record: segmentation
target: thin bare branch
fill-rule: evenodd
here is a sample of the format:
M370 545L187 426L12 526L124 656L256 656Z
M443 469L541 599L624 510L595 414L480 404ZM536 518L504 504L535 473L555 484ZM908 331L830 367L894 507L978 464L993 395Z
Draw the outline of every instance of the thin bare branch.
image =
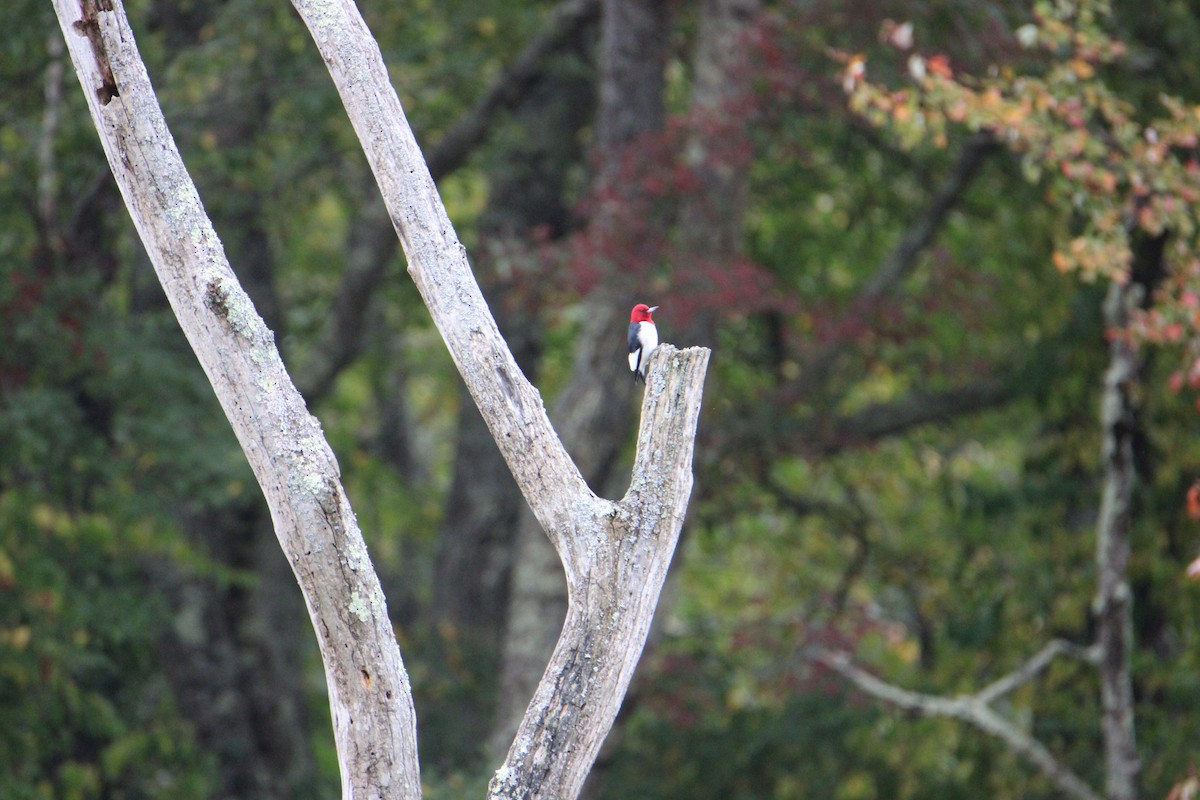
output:
M889 292L912 270L920 254L932 241L952 209L956 206L988 156L1000 150L994 138L987 134L977 134L966 142L956 162L934 193L922 214L910 227L860 292L858 302L872 301Z
M498 113L515 106L543 73L546 59L558 50L584 27L598 18L601 0L564 0L550 13L543 28L502 71L471 106L430 150L427 161L432 176L437 180L460 166L490 130Z
M896 686L881 680L853 664L845 653L820 652L811 656L813 660L830 668L866 694L902 709L930 716L943 716L965 722L1002 741L1014 752L1030 761L1064 794L1077 800L1101 800L1101 796L1076 774L1049 752L1039 741L1022 731L994 710L978 695L947 697L917 693Z
M362 349L369 316L366 311L372 297L385 278L398 244L384 208L377 198L372 198L351 223L346 250L345 265L323 326L317 336L311 360L299 376L298 386L311 407L319 404L333 388L338 377L358 356Z
M763 452L773 452L783 449L798 450L815 455L828 456L837 454L850 447L868 444L927 424L944 422L999 406L1014 399L1021 390L1020 384L1012 380L982 378L971 382L934 391L915 390L896 399L871 405L857 412L839 417L778 420L746 419L735 423L738 439L753 439ZM762 441L762 430L770 431L770 441Z
M921 253L931 244L953 208L958 204L988 156L999 149L995 140L987 134L978 134L967 141L958 158L935 191L920 216L914 220L905 233L860 290L845 313L845 317L855 317L864 313L897 287L913 270ZM808 359L803 380L807 383L823 380L836 361L846 350L844 342L834 341L821 348Z
M977 692L974 697L982 703L989 704L1034 679L1050 665L1053 660L1061 656L1068 656L1095 665L1098 659L1098 652L1095 647L1086 647L1061 639L1054 639L1049 642L1039 651L1018 667Z

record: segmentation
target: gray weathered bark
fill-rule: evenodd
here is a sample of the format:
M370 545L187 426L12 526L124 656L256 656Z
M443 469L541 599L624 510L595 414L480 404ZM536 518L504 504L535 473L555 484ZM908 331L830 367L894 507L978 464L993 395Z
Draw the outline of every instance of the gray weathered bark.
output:
M992 705L996 700L1032 679L1045 669L1054 658L1066 654L1092 663L1096 657L1094 653L1062 640L1054 640L1016 670L974 694L949 697L916 693L885 682L853 664L846 654L818 652L812 655L813 659L835 671L864 693L900 708L929 716L945 716L965 722L1005 743L1010 750L1033 764L1064 796L1079 800L1100 800L1100 796L1064 763L1055 758L1043 744L994 710Z
M562 558L570 593L568 624L506 761L491 784L492 797L575 797L614 718L643 645L690 496L692 451L709 350L660 347L652 359L632 484L622 502L606 501L593 494L554 433L538 393L518 369L481 295L406 120L379 51L350 0L294 0L324 58L363 145L405 250L411 274L466 384L527 500ZM389 620L384 599L326 441L285 371L274 341L233 274L168 131L119 0L54 0L55 8L111 167L173 309L210 381L268 500L277 536L306 598L326 672L345 798L421 796L411 691Z
M1148 287L1132 280L1125 284L1112 283L1104 307L1105 324L1116 333L1110 344L1110 364L1104 375L1101 408L1103 440L1103 487L1097 526L1096 564L1097 570L1097 591L1093 604L1097 630L1098 665L1101 685L1101 719L1105 758L1106 800L1136 800L1140 763L1136 749L1133 709L1134 705L1131 672L1133 636L1131 591L1127 580L1133 495L1137 474L1134 458L1134 437L1137 429L1134 392L1143 364L1136 344L1120 334L1128 326L1133 309L1144 300Z
M461 374L531 508L560 554L571 598L567 625L506 761L492 783L491 796L570 797L577 794L617 710L641 650L681 524L691 484L690 463L701 388L708 357L707 349L677 351L665 345L655 359L659 371L645 395L640 455L629 494L617 505L601 499L590 490L553 430L539 395L523 376L503 340L475 282L387 76L377 48L352 3L293 0L326 61L377 178L408 258L409 270Z
M1136 800L1141 763L1136 749L1132 668L1133 640L1133 597L1127 578L1133 517L1134 490L1139 476L1138 444L1145 437L1139 423L1138 384L1143 380L1144 360L1137 344L1127 332L1137 310L1149 308L1165 273L1164 254L1168 232L1151 237L1137 230L1130 230L1132 262L1128 279L1111 284L1104 305L1104 320L1109 336L1109 365L1104 375L1101 402L1102 464L1102 496L1097 522L1097 589L1092 608L1096 624L1097 665L1101 684L1101 723L1105 760L1105 792L1107 800Z
M267 498L276 533L305 596L323 655L346 798L420 795L411 692L376 575L338 476L337 462L285 370L272 337L235 278L167 128L120 2L54 0L54 5L103 146L132 217L177 318L208 377Z
M427 152L427 162L433 178L438 181L459 168L492 129L501 113L518 106L547 74L546 62L565 47L593 22L599 11L600 0L563 0L547 17L543 28L481 93L474 103ZM362 217L353 221L350 246L353 256L349 261L331 313L316 345L316 355L306 374L299 376L302 393L314 405L326 394L343 369L358 356L363 338L363 315L361 310L383 279L387 263L393 256L397 242L384 212L377 213L376 204L366 204Z
M669 14L664 0L603 0L595 144L600 160L596 182L629 195L631 187L614 185L623 154L635 138L661 130L665 116L663 92L669 33ZM552 411L553 423L590 486L600 488L606 486L632 423L632 407L615 388L630 385L622 351L629 306L647 298L615 295L603 286L584 299L586 321L577 338L579 345L569 378ZM497 756L505 751L562 626L567 606L567 589L545 537L530 514L524 514L517 530L516 554L501 663L499 701L488 751ZM602 217L588 221L592 228L602 230L611 223Z
M506 255L527 242L533 230L541 227L553 237L564 235L571 218L565 185L582 157L579 132L589 121L594 104L591 78L576 69L545 72L511 113L508 124L518 134L505 137L501 159L489 172L489 198L477 227L476 272L516 360L528 375L534 375L543 344L537 302L528 302L530 286L542 277L504 264ZM508 476L508 470L478 412L470 402L460 404L453 478L439 535L433 612L437 617L486 640L483 644L493 651L498 645L506 611L517 524L525 505ZM583 36L557 41L564 52L582 50ZM544 666L547 648L537 669Z

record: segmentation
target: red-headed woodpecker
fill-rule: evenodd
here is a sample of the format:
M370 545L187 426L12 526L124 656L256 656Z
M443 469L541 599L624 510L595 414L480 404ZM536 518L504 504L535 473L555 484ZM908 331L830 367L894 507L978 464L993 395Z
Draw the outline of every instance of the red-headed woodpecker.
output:
M659 341L656 327L651 315L659 306L650 307L645 304L636 304L632 310L628 335L629 363L635 382L645 381L647 367L651 354L658 345Z

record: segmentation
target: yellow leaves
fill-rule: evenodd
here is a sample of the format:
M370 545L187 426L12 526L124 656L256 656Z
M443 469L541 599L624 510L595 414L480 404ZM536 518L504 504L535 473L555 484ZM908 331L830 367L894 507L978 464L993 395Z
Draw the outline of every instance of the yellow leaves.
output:
M483 17L475 20L474 25L476 32L482 37L487 38L491 38L496 35L498 28L495 17Z
M916 663L920 655L920 645L918 641L915 637L907 637L894 643L891 649L898 659L905 664L912 665Z
M1092 64L1087 61L1080 58L1075 58L1070 62L1069 66L1072 73L1081 80L1088 80L1095 76L1095 69Z
M1105 277L1115 280L1123 280L1127 273L1130 261L1130 253L1123 229L1118 226L1115 231L1101 231L1099 235L1077 236L1070 241L1065 249L1057 248L1052 256L1052 262L1055 268L1061 272L1078 271L1082 279L1089 282L1098 277Z
M24 651L28 646L32 638L32 628L28 625L20 625L15 627L6 629L0 629L0 644L11 648L18 651Z
M46 532L63 533L71 528L71 520L69 514L44 503L35 504L30 510L29 515L34 525Z
M5 550L0 547L0 590L5 590L10 588L15 584L16 574L16 568L11 558Z

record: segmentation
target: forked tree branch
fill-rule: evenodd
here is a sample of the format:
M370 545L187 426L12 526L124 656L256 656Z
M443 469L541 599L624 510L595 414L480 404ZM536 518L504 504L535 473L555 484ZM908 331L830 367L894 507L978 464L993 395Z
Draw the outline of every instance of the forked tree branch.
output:
M407 257L409 271L463 379L529 505L560 555L569 588L567 623L505 761L490 785L489 798L575 798L615 717L643 647L681 527L692 484L691 460L709 350L662 345L654 355L643 403L641 432L631 488L619 504L601 499L591 491L552 427L540 395L519 370L480 292L388 76L380 51L351 0L292 0L324 59L372 168Z
M523 493L562 558L571 596L567 626L506 761L490 787L490 797L576 797L616 714L640 655L678 537L692 486L691 461L709 350L661 345L651 360L631 489L617 504L593 495L550 426L540 395L519 370L480 293L387 75L378 49L350 0L293 0L312 33L359 135L408 258L410 273ZM341 483L335 458L283 366L271 335L234 276L163 119L119 0L53 0L111 167L173 309L208 376L265 493L280 542L306 597L326 669L345 798L421 796L411 691L386 611L384 599Z
M539 393L523 375L501 335L468 264L465 249L458 240L388 75L381 53L354 3L349 0L292 0L325 61L367 157L408 260L408 270L428 308L467 387L476 402L526 498L560 550L574 546L563 532L573 529L579 517L575 498L592 494L553 431Z
M830 668L866 694L902 709L930 716L945 716L965 722L1002 741L1014 752L1030 761L1064 794L1077 800L1102 800L1101 796L1035 738L1020 729L993 709L990 702L1030 680L1048 665L1055 656L1065 654L1093 661L1094 656L1091 650L1055 640L1019 668L975 694L949 697L913 692L886 682L855 665L844 652L819 652L810 656L813 660Z
M860 315L894 291L918 264L919 256L933 241L952 211L959 203L989 155L999 150L999 145L989 134L981 133L973 136L965 143L957 160L935 190L923 212L911 225L871 276L861 288L842 318ZM808 360L805 383L813 382L813 375L824 377L845 350L844 343L835 340L822 347Z

